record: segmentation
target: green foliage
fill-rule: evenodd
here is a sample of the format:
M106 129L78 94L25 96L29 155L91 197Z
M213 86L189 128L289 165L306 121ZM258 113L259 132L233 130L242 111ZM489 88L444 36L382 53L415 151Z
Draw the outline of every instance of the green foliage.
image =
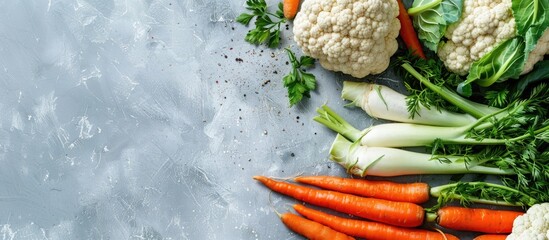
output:
M308 56L301 56L299 60L297 59L295 55L290 49L286 48L288 55L292 68L289 74L283 77L283 82L288 91L288 95L290 106L292 106L298 103L305 97L310 97L310 91L316 90L316 77L312 74L307 72L302 68L312 67L315 63L315 59Z
M447 26L459 20L461 16L463 5L462 0L415 0L408 12L414 19L414 25L418 32L418 37L422 42L425 47L435 52L437 51L439 43L446 32Z
M451 88L456 84L462 81L461 77L446 70L443 64L440 60L435 58L423 59L416 56L410 53L408 53L403 56L398 57L394 62L395 70L396 73L404 82L408 95L406 99L408 110L412 119L417 115L422 106L428 109L433 108L437 110L445 109L449 111L460 112L459 108L458 108L447 101L438 94L425 86L407 71L404 70L400 65L407 63L414 67L417 71L434 84L441 87L448 86Z
M480 165L488 167L494 167L515 172L516 176L502 178L505 185L516 189L542 201L549 201L549 85L537 82L547 78L547 70L537 70L512 84L508 83L489 93L488 99L501 105L502 109L495 112L484 114L480 111L475 111L479 104L462 104L467 103L466 99L449 91L443 91L440 83L431 83L429 79L438 79L438 69L428 72L427 68L414 73L413 68L408 64L404 64L405 69L421 82L423 87L428 88L434 93L445 99L450 99L449 103L476 117L478 121L469 127L463 140L455 140L435 139L430 147L434 159L446 164L448 156L459 156L470 166ZM468 141L485 143L473 146ZM520 93L513 92L520 86ZM418 72L422 72L426 77L421 76ZM527 81L519 86L520 81ZM541 63L542 66L548 63Z
M464 96L472 96L472 89L470 85L472 82L476 82L479 86L487 87L498 81L503 81L512 78L517 78L522 71L525 62L527 58L524 52L526 45L523 37L515 37L502 42L491 51L480 59L474 62L471 67L468 75L466 81L458 85L458 92Z
M246 0L247 9L252 13L241 13L236 19L237 22L247 26L255 17L255 28L249 31L245 37L245 40L253 44L265 44L271 48L275 48L279 46L281 33L281 26L285 21L282 3L279 3L278 8L274 14L269 12L268 12L265 0Z
M523 77L519 80L516 86L513 90L513 94L516 96L520 96L528 87L536 84L541 81L549 79L549 60L544 60L546 61L541 61L537 63L534 67L533 71L532 71Z
M549 25L549 1L543 0L533 0L529 1L513 0L512 5L513 14L515 17L517 32L519 36L524 36L526 43L526 47L525 51L527 55L535 46Z
M459 182L431 188L431 194L437 198L437 204L426 211L433 211L441 207L454 200L458 200L462 206L467 206L474 202L500 205L519 206L528 207L540 202L539 200L532 197L513 188L502 185L484 182Z

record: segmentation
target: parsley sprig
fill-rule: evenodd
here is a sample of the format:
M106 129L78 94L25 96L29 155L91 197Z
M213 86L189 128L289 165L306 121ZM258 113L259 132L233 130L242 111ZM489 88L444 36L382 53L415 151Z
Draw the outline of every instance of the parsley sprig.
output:
M308 67L312 67L315 63L315 59L311 57L307 56L301 56L299 60L297 59L295 55L290 49L286 48L288 55L292 68L289 74L283 77L283 82L288 91L288 95L290 106L292 106L298 103L302 100L304 96L310 98L310 92L316 88L316 78L313 74L305 72L303 68Z
M286 21L283 13L283 4L279 2L278 8L275 13L269 12L265 0L247 0L246 3L247 7L245 8L251 11L251 13L241 13L236 19L236 21L247 26L255 17L255 28L249 31L244 39L253 44L259 45L260 44L266 43L268 47L273 48L279 47L280 42L281 26Z

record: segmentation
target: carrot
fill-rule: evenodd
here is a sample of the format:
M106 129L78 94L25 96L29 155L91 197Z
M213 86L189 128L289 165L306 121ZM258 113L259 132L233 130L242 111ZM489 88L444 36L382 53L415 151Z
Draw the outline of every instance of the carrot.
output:
M289 20L293 19L296 15L298 11L300 0L283 0L283 13L285 18Z
M481 235L474 238L473 240L505 240L507 237L507 235L493 234L484 234L486 235Z
M313 221L307 219L292 213L286 213L279 215L282 221L288 228L297 233L309 239L314 240L354 240L354 238L346 235L346 234L336 231L332 229L317 222Z
M456 230L481 232L484 233L511 233L514 220L519 216L525 213L522 212L505 210L495 210L476 208L454 207L443 207L438 210L436 219L438 224L443 227ZM432 215L428 214L428 221L433 219Z
M437 232L420 229L398 227L376 222L365 221L339 217L309 208L301 204L292 205L296 211L307 218L314 221L329 227L335 230L352 236L373 240L392 240L396 239L403 240L459 240L458 238L450 234L445 234Z
M330 208L330 209L368 219L402 227L415 227L422 224L425 215L422 207L413 203L391 201L382 199L368 198L327 190L321 190L284 182L274 180L264 176L254 176L253 178L259 181L269 188L274 191L314 205Z
M398 18L401 24L400 32L400 36L409 50L410 50L416 55L421 58L426 59L426 57L423 51L421 43L420 43L417 35L411 20L403 3L402 0L397 0L399 7L399 14Z
M429 189L429 185L425 183L398 183L387 181L374 181L362 179L356 179L328 176L302 176L295 178L295 181L311 185L330 190L357 195L394 201L418 203L424 203L428 201L430 197Z

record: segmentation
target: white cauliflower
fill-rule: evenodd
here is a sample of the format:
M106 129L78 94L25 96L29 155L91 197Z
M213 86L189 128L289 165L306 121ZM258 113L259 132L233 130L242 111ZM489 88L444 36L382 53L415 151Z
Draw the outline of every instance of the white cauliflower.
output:
M511 0L464 0L464 4L461 19L455 23L448 26L445 36L448 40L438 50L438 55L448 69L453 72L463 75L467 74L472 63L491 51L495 45L515 36L515 21L512 14L511 5Z
M382 72L389 66L390 58L396 51L398 47L397 39L401 25L397 18L399 13L398 3L394 0L305 0L302 4L299 12L294 20L293 32L295 41L305 54L317 59L323 68L334 71L340 71L358 78L364 77L370 74L377 74Z
M536 204L529 208L526 214L520 216L515 219L513 226L512 233L505 239L510 240L544 240L549 239L549 203L542 203L540 204Z
M512 0L464 0L464 4L461 19L455 23L448 26L445 36L448 40L439 47L437 54L449 70L458 74L463 75L467 74L473 62L481 58L488 53L498 44L508 39L515 37L516 33L516 23L511 8ZM522 74L526 73L532 70L535 63L541 60L545 54L549 53L549 31L546 31L544 35L538 42L535 49L531 52L523 69Z

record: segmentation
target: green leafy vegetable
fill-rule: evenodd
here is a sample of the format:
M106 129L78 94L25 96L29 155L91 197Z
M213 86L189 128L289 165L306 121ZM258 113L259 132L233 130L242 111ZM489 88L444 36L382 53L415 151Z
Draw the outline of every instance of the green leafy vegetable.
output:
M523 37L517 36L501 43L491 51L480 59L473 63L466 81L459 84L457 89L460 94L464 96L472 96L472 87L469 85L474 82L481 86L485 87L489 86L498 81L503 81L512 78L517 78L522 71L525 62L527 58L525 54L525 49L526 45Z
M299 60L297 59L295 55L290 49L286 48L290 62L292 66L292 69L289 74L283 77L283 81L284 85L288 90L288 95L290 106L292 106L298 103L305 97L310 97L310 91L313 91L316 87L316 79L314 75L303 70L304 67L312 67L315 63L315 59L308 56L301 56Z
M414 24L418 31L418 37L428 49L436 52L440 41L446 32L447 26L459 20L460 19L463 6L462 0L415 0L412 5L412 7L408 9L408 13L414 18Z
M244 39L253 44L261 44L266 43L271 48L275 48L279 46L280 42L281 25L286 21L284 17L282 3L279 3L278 8L274 14L268 11L265 0L246 0L247 9L252 13L241 13L236 19L236 21L247 26L255 18L255 28L249 31Z
M517 31L518 35L524 37L527 45L525 51L527 53L531 52L549 25L549 2L545 0L532 0L528 1L518 0L512 0L512 6L513 14L515 17Z

